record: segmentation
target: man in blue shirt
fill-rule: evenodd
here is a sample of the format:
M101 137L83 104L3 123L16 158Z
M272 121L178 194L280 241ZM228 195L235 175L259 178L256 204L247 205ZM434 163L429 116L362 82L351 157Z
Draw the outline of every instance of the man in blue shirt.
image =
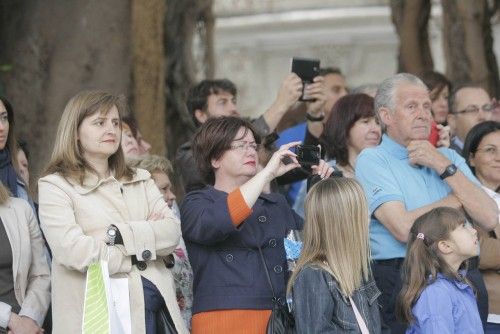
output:
M401 73L384 80L379 86L375 98L375 109L386 131L379 146L363 150L356 161L356 177L362 185L366 193L372 218L370 226L370 235L373 260L373 275L381 292L382 316L385 324L391 327L392 333L404 333L405 327L396 321L394 313L394 302L400 288L400 267L405 256L408 233L416 218L436 207L447 206L465 210L474 221L487 230L493 229L498 223L498 214L496 205L479 186L465 162L456 152L446 148L436 148L427 140L431 127L431 102L427 88L421 80L411 74Z

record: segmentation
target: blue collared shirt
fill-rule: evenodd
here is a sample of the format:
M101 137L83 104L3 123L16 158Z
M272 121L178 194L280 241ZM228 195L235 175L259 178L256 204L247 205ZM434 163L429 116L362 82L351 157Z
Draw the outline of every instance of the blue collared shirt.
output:
M454 333L473 334L483 333L483 329L475 297L472 288L464 282L449 279L438 273L437 279L425 288L416 303L412 310L415 320L407 330L405 334L415 334L420 333L431 334L435 333L442 334Z
M356 172L356 179L362 184L368 201L370 214L372 218L370 225L370 241L373 259L380 260L406 257L406 244L398 241L384 225L374 218L373 214L378 207L387 202L398 201L403 203L408 212L440 200L447 196L452 190L445 181L441 180L436 171L427 167L414 166L409 162L407 149L384 134L380 146L364 149L358 157L355 168ZM463 158L454 151L446 148L441 148L437 150L454 163L463 174L479 186L479 182L473 175Z

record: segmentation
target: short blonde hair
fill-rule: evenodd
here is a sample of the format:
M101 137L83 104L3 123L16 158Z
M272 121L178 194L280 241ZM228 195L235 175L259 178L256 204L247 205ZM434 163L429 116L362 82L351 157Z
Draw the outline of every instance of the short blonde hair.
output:
M289 282L288 288L290 292L293 283L301 269L308 265L317 265L323 268L333 275L338 284L340 289L345 296L352 296L353 292L360 287L363 282L369 279L370 274L369 221L368 205L362 187L352 178L329 178L314 185L307 196L305 206L305 216L303 250Z
M86 170L95 171L87 162L83 157L82 150L78 141L78 129L84 119L97 113L106 114L114 105L118 110L119 116L121 121L121 115L126 112L126 104L124 95L114 95L101 91L84 91L79 93L69 100L63 112L58 128L52 156L44 175L59 173L63 176L78 180L82 185ZM116 179L124 177L129 180L134 174L133 170L126 165L120 143L118 150L109 157L109 168L114 170Z
M168 175L168 176L172 176L173 172L173 168L170 161L164 157L156 155L148 155L143 158L137 158L127 159L127 163L130 167L137 168L146 169L149 173L158 172L162 172Z

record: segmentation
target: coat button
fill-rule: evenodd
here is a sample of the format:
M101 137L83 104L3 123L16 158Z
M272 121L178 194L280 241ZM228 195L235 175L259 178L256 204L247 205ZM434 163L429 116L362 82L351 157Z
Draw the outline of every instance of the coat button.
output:
M258 221L262 223L266 222L267 218L264 216L259 216L258 219Z
M147 266L146 262L142 261L138 261L136 264L137 268L141 271L142 271L146 270Z
M147 250L144 250L142 253L142 258L145 260L143 261L147 261L151 259L152 255L151 251Z
M273 269L275 273L280 274L283 270L282 266L278 265L275 265Z
M269 242L269 246L273 248L276 247L277 244L276 239L270 239Z
M234 258L232 254L227 254L226 257L226 261L228 262L232 262Z

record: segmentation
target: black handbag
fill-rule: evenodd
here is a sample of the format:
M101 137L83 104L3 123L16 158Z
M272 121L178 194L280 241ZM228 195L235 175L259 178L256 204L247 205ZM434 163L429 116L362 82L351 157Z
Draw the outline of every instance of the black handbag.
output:
M269 286L270 286L273 296L272 300L273 302L273 308L267 325L266 334L290 334L295 333L294 328L295 323L293 316L289 311L286 304L281 303L279 299L276 297L275 293L270 277L269 272L267 268L266 262L264 257L260 245L258 248L261 259Z
M156 323L157 331L156 329L157 334L177 334L177 331L167 308L164 304L157 313L156 316Z

